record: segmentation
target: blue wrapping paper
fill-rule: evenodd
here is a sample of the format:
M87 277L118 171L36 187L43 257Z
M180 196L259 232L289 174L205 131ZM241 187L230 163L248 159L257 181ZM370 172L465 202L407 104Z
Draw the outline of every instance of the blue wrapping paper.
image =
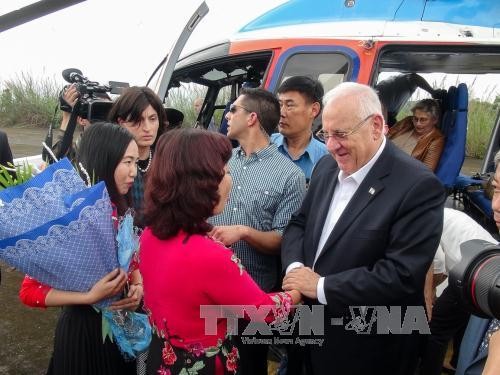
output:
M0 258L7 263L43 283L60 290L84 292L90 290L93 285L105 275L118 267L118 263L115 239L115 232L112 216L112 207L104 183L102 182L73 195L65 198L65 206L70 207L68 213L60 217L22 234L0 240ZM99 307L108 306L110 300L99 302Z
M0 239L16 236L31 230L49 221L57 218L68 212L70 208L64 204L64 197L86 189L86 185L72 166L68 159L63 159L57 163L51 165L38 175L23 184L0 190Z

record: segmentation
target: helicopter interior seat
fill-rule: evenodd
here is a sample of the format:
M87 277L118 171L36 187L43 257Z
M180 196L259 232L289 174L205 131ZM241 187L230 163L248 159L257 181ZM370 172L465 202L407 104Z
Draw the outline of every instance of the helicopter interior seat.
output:
M465 152L467 128L468 96L468 90L465 84L461 83L456 88L453 86L449 88L447 98L443 102L444 106L441 127L442 132L446 137L445 146L436 171L436 174L449 192L453 192L454 196L459 195L467 211L472 207L480 213L483 218L487 221L493 218L493 212L491 208L491 201L486 195L484 189L485 180L480 175L470 176L460 174L460 170L463 164L465 157Z
M443 102L441 129L445 137L445 145L436 170L436 174L448 191L452 191L455 186L456 180L459 175L461 169L465 158L465 154L467 127L468 97L468 90L466 84L462 83L456 87L452 86L448 89L447 100Z
M397 115L413 94L418 87L428 92L433 95L435 91L423 77L415 73L404 73L394 76L392 76L377 83L374 88L378 94L380 100L387 112L387 117L386 121L389 127L392 127L397 121Z

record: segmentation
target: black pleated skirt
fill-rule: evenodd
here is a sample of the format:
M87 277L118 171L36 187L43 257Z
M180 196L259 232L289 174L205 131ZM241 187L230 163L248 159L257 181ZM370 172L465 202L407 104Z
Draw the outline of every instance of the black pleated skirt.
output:
M54 349L47 373L47 375L123 375L134 375L136 371L135 361L125 361L118 347L108 337L103 344L101 314L97 312L90 306L68 306L63 308L58 320L54 341Z

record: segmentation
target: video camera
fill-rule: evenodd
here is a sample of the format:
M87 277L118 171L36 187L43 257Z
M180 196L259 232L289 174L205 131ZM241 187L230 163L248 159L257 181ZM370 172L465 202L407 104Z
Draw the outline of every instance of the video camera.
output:
M490 318L494 317L500 320L500 246L483 240L471 240L460 244L462 259L450 270L449 277L449 284L452 289L460 295L468 309L475 315L485 318Z
M97 121L102 121L106 120L109 111L113 103L108 93L115 94L121 94L123 89L129 87L129 84L124 82L110 81L108 85L101 85L97 82L91 81L83 75L80 69L70 68L64 70L62 73L63 78L69 83L74 83L80 95L75 110L77 110L77 115L92 122ZM60 105L60 109L68 112L72 112L73 108L63 99L63 91L59 94Z

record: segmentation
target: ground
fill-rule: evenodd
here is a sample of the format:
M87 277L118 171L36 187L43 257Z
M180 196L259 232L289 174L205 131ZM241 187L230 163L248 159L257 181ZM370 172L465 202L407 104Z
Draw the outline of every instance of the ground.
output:
M23 306L18 297L19 287L24 275L15 270L9 269L5 264L0 262L0 267L2 271L2 279L0 287L0 375L32 375L45 374L52 349L54 328L59 310L58 308L44 309L34 309Z

